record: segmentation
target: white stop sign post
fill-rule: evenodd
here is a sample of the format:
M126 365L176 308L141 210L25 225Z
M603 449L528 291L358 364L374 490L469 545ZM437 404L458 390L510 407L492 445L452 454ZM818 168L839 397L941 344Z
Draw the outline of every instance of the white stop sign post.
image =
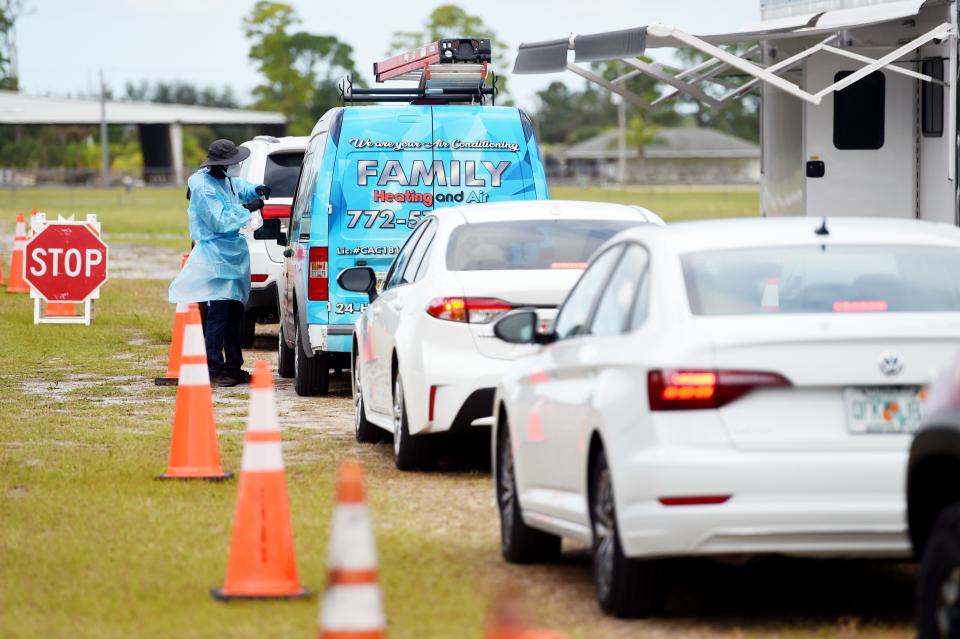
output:
M83 304L83 315L69 316L47 316L45 312L46 305L59 300L50 299L34 285L32 279L47 276L72 278L90 276L91 270L102 265L105 269L107 256L105 244L102 251L82 250L68 247L47 249L38 248L31 252L30 242L51 224L85 226L99 237L101 229L95 214L88 214L85 221L75 221L73 216L67 219L59 215L57 220L48 220L45 213L37 213L31 219L31 231L24 262L25 278L31 286L30 294L34 301L34 324L80 324L89 325L92 319L92 300L99 299L102 282L90 293L81 300L69 300L64 303Z

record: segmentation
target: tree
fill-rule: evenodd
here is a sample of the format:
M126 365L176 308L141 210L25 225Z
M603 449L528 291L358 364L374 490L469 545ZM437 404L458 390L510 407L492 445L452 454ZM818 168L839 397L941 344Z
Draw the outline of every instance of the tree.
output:
M398 52L413 49L422 45L442 39L453 38L490 38L491 44L493 65L499 79L498 86L501 93L506 94L506 77L505 72L508 62L508 44L497 38L494 31L478 16L470 14L458 6L452 4L440 5L432 11L422 25L421 30L411 31L397 31L393 35L386 55L394 55Z
M749 94L742 97L728 100L718 107L706 105L690 97L681 98L683 103L692 105L692 116L697 126L717 129L748 140L759 141L759 98L754 94ZM690 66L705 61L709 56L696 49L679 49L677 57ZM709 82L703 82L704 90L716 97L728 91L728 88ZM735 54L742 54L750 44L728 46L728 51Z
M304 134L310 131L323 112L338 103L337 83L344 74L356 73L352 47L332 35L317 35L292 29L301 22L291 4L260 0L243 22L244 32L251 45L249 55L265 81L254 89L255 101L253 106L257 108L280 111L289 116L291 132ZM363 85L359 79L354 83Z
M24 0L0 0L0 90L18 91L19 87L15 33L15 25L18 18L24 13Z

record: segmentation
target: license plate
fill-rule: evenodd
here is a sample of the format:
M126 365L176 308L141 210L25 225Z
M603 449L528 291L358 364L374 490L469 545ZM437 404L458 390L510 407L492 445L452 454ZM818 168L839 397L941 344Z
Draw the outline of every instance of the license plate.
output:
M848 432L854 434L911 433L916 430L922 417L923 405L927 393L925 389L914 387L853 387L844 389Z

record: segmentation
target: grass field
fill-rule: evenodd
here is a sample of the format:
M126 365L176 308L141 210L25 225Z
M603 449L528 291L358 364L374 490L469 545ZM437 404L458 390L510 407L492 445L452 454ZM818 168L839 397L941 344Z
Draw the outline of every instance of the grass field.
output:
M210 599L207 589L222 584L237 483L167 483L154 480L166 467L175 390L153 386L152 379L163 372L173 313L165 301L166 282L114 279L104 287L93 326L33 326L30 299L0 293L0 638L64 637L307 637L316 632L318 600L221 604ZM349 384L340 377L337 396L326 400L296 398L287 381L280 399L287 475L301 582L315 591L323 591L334 466L338 459L360 457L367 473L391 637L480 637L489 601L499 592L523 593L536 619L577 639L600 637L908 637L913 581L897 567L853 568L803 564L804 578L784 581L780 563L753 569L726 567L679 573L672 618L626 622L602 617L595 606L585 555L569 554L556 566L510 567L499 558L497 526L489 475L473 464L440 474L400 473L393 467L390 445L357 445L351 434ZM129 196L108 191L19 190L11 202L0 192L0 219L11 220L11 212L31 208L99 213L109 241L112 232L132 241L165 242L183 230L183 202L180 190L143 190ZM646 205L671 219L736 214L756 200L756 193L693 193L555 189L554 196L616 200ZM238 470L246 411L245 388L215 391L224 468Z

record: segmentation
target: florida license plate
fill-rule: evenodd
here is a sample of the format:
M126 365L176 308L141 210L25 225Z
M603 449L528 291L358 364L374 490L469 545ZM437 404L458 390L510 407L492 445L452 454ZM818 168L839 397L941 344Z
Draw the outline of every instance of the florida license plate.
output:
M910 433L916 431L922 417L924 401L926 397L926 390L918 387L853 387L844 389L848 432L855 434Z

